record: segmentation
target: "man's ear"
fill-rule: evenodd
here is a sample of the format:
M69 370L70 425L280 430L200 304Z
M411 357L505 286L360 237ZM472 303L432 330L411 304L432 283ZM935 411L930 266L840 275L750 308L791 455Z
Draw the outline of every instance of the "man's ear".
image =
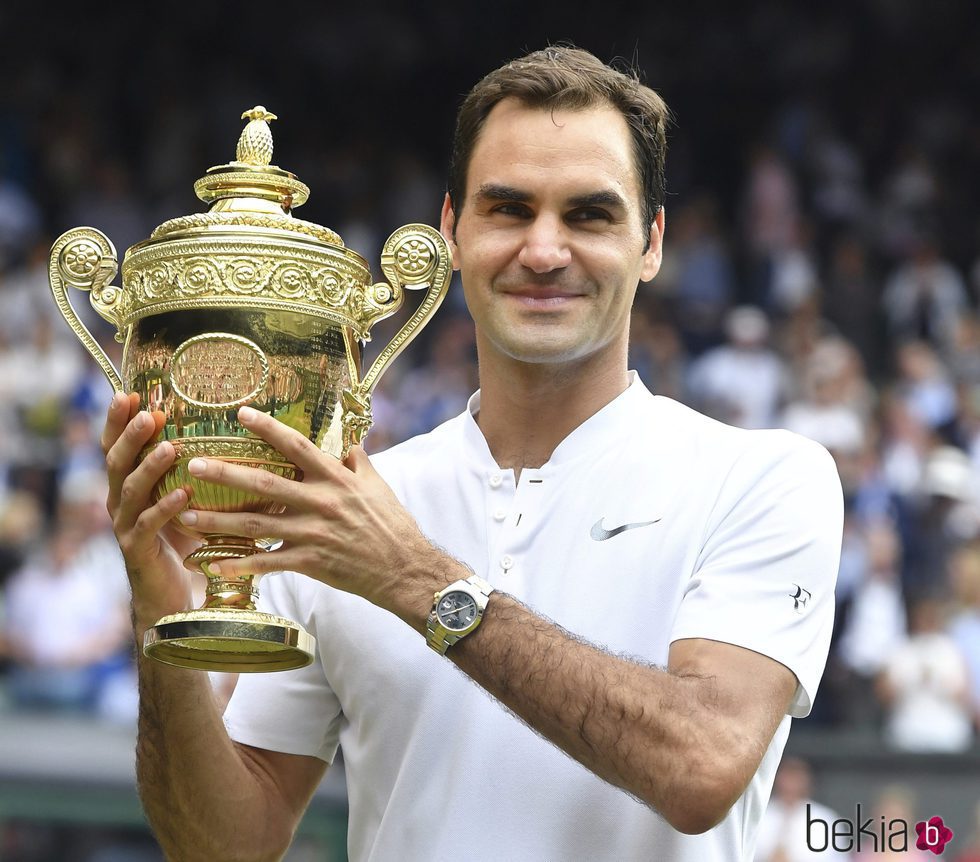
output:
M455 238L455 228L456 218L448 192L445 196L441 214L440 229L442 235L448 244L452 254L453 268L455 271L460 269L458 258L458 249Z
M643 265L639 279L644 282L649 282L655 277L660 268L662 260L662 245L665 226L665 213L662 205L651 225L648 250L644 253Z

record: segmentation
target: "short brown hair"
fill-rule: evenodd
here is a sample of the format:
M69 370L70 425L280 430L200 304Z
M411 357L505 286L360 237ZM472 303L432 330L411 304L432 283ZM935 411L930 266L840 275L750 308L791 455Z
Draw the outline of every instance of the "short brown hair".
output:
M458 213L465 199L467 173L473 150L482 128L493 107L506 98L515 98L530 108L579 110L609 104L621 112L631 132L635 161L641 186L641 211L647 233L664 202L665 184L666 129L670 117L669 110L661 97L653 90L641 83L638 72L630 66L621 71L603 63L590 52L568 45L560 45L537 51L508 63L487 75L466 96L458 112L450 159L448 193L454 212Z

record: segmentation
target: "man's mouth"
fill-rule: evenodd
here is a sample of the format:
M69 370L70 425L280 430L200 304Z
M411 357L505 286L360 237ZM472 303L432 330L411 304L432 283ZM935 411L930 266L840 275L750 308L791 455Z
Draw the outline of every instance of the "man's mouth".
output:
M555 287L529 287L509 289L502 291L505 295L513 297L527 304L544 306L561 304L568 301L580 298L584 295L565 288Z

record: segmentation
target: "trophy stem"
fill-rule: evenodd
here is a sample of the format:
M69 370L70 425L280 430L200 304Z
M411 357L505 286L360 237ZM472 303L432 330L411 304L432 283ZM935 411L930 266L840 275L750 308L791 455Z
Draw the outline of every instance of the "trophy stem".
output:
M208 584L206 588L206 598L202 609L222 609L231 608L250 611L256 610L255 600L258 594L253 584L254 576L244 576L238 579L228 580L211 574L209 562L201 563L202 570L208 578Z
M271 543L265 540L253 540L240 537L212 536L184 561L189 568L199 568L208 578L205 601L201 608L171 615L162 619L145 633L144 654L159 661L180 667L229 672L255 672L285 670L306 666L312 661L316 646L315 639L295 622L256 610L257 591L254 585L257 576L249 575L226 578L211 572L210 566L220 560L241 558L265 551Z
M206 538L205 543L188 557L184 562L199 568L207 576L208 582L203 609L235 609L251 611L256 610L255 601L258 595L254 584L255 576L249 575L226 579L219 574L213 574L210 565L226 559L240 559L263 551L268 544L258 540L252 540L239 537L211 536Z

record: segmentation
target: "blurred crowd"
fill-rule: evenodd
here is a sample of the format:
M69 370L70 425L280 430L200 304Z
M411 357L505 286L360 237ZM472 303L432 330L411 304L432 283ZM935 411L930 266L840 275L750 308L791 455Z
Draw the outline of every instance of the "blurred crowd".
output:
M952 846L918 847L917 824L934 815L934 802L920 794L908 783L894 780L882 784L873 797L861 806L838 812L819 801L819 778L804 759L785 755L777 772L769 804L761 822L755 853L755 862L845 862L862 859L891 860L895 862L927 862L948 851L945 857L956 862L978 862L980 858L980 803L969 807L969 819L964 822L966 829L953 833Z
M806 27L768 3L752 4L744 19L747 43L772 39L783 48L749 58L742 69L751 111L716 110L707 93L727 56L710 34L689 43L690 55L639 62L678 114L668 165L667 229L662 273L639 292L633 316L631 365L650 389L737 426L790 429L824 444L836 460L845 493L846 521L831 659L811 722L867 728L901 751L959 751L971 745L980 723L980 212L967 189L980 187L980 125L968 87L927 91L912 85L898 98L874 70L915 42L919 21L911 3L849 5ZM178 35L162 20L157 36L88 71L81 50L56 63L23 50L0 111L0 645L5 697L13 707L81 710L129 721L134 701L125 578L104 509L105 484L98 438L111 389L55 309L47 283L47 251L60 231L82 224L101 228L122 251L169 217L200 210L189 189L207 167L230 159L240 126L236 114L260 99L286 118L273 96L215 60L194 71L196 100L182 96L192 73L169 65L165 80L153 77ZM275 126L277 162L311 185L314 199L298 216L328 224L372 262L391 228L410 221L436 221L443 194L446 143L457 98L480 74L519 50L488 22L487 46L470 58L456 46L469 21L459 12L425 23L396 16L382 23L405 39L363 67L334 31L298 37L290 73L323 90L327 116L301 108ZM367 440L375 452L460 412L477 381L472 328L456 283L438 317L382 381L374 400L375 429ZM331 103L345 62L357 70L365 93L404 88L441 97L439 120L429 120L428 99L393 106L405 134L388 138L368 122L377 105ZM635 24L654 48L695 26L689 15L658 26L649 10ZM377 326L369 355L390 338L400 319ZM87 314L102 343L113 344L108 325ZM966 50L942 58L953 68L977 59ZM606 57L610 53L595 34L578 41ZM445 50L438 64L421 35ZM343 135L330 124L330 115L346 118ZM909 82L911 73L889 66L896 80ZM264 70L274 86L285 72ZM200 27L218 26L204 11Z

